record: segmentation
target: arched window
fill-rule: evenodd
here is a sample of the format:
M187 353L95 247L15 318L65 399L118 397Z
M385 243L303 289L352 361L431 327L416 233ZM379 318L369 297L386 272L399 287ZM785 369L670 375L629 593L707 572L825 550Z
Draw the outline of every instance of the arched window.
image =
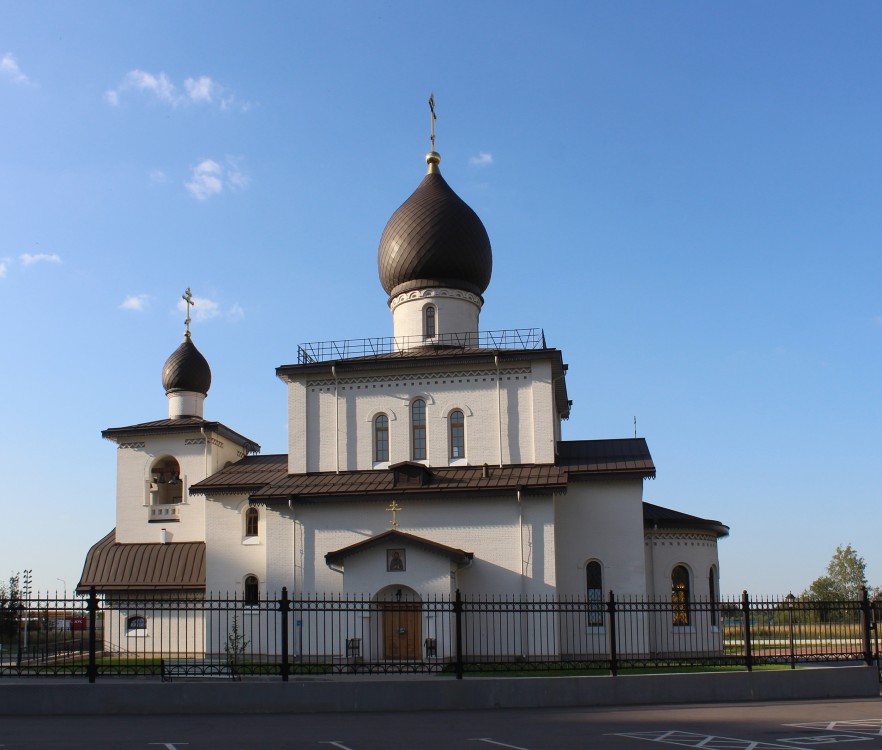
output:
M150 471L150 505L162 505L182 503L182 483L180 477L180 468L176 459L170 456L166 456L157 460L153 465Z
M245 537L257 537L259 529L259 513L257 509L258 508L250 507L246 510L245 517Z
M464 458L465 454L464 427L464 417L463 412L459 410L454 410L449 417L449 436L450 458L455 459Z
M434 338L436 335L436 308L432 305L430 305L425 308L424 316L425 314L425 338Z
M709 569L708 578L709 603L711 615L711 622L712 626L718 626L717 597L716 572L713 566Z
M145 617L141 615L136 615L128 618L126 624L127 630L146 630L147 626Z
M586 567L587 596L588 608L588 624L596 626L604 624L604 602L601 564L597 561L589 561Z
M678 626L686 626L690 625L690 586L688 570L683 565L678 565L673 570L671 575L672 591L671 597L672 605L672 617L673 625Z
M259 602L259 583L257 577L253 575L248 575L244 581L244 604L249 605L257 605Z
M389 461L389 423L388 416L384 414L379 414L374 421L374 462L385 462Z
M425 460L427 455L426 446L426 405L425 401L421 399L416 399L411 406L412 451L413 460Z

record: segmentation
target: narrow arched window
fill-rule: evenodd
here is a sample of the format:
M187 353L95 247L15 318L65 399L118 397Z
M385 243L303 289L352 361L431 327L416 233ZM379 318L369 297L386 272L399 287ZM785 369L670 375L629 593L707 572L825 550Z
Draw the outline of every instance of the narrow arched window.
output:
M459 410L454 410L449 417L449 430L450 458L455 459L464 458L465 454L464 425L464 417L463 412Z
M432 305L430 305L425 308L425 338L434 338L436 335L436 308Z
M245 537L254 537L258 536L259 528L259 513L257 509L258 508L250 507L246 510L245 517Z
M247 605L257 605L259 602L259 583L257 577L253 575L248 575L244 581L244 603Z
M412 449L413 460L425 460L427 455L426 446L426 405L425 401L421 399L416 399L411 406Z
M604 624L604 611L602 569L599 561L590 561L586 567L587 598L588 606L588 624L596 626Z
M678 626L688 626L690 623L690 586L688 570L683 565L678 565L673 569L671 577L672 591L671 597L672 605L672 617L673 625Z
M389 421L387 415L381 414L374 419L374 462L385 462L389 461Z
M712 566L709 571L708 578L709 603L711 615L711 622L712 626L718 626L717 600L716 573L714 568Z

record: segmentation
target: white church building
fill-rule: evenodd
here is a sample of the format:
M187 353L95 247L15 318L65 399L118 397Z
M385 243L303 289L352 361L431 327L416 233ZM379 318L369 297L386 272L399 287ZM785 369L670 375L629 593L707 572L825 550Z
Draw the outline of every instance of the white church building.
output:
M440 174L440 156L432 150L424 180L391 217L379 242L379 277L392 318L392 336L300 345L297 362L275 368L287 391L288 443L285 454L261 455L259 444L203 414L212 374L188 332L163 367L162 380L169 404L166 418L103 431L117 446L116 528L89 550L78 590L125 598L180 594L197 598L216 592L236 592L245 602L276 596L286 586L292 597L357 594L379 602L396 596L412 603L453 596L565 597L600 603L609 595L655 600L716 600L719 589L718 540L729 532L723 524L643 502L643 485L657 472L644 439L563 440L561 426L571 411L563 352L548 345L541 329L482 331L478 324L492 270L491 242L479 217L455 193Z

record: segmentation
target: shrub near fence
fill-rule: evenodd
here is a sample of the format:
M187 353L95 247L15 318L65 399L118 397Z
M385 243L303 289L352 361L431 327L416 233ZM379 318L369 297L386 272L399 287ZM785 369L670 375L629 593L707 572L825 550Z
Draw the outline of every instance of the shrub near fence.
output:
M724 601L654 601L610 595L606 601L556 597L461 596L415 599L399 596L386 600L346 595L290 597L285 588L279 597L245 601L242 597L96 594L70 599L38 596L22 601L13 638L0 647L0 675L83 675L93 682L101 675L154 675L169 679L198 676L277 676L286 681L292 674L393 673L415 672L463 674L475 672L605 671L614 675L624 669L745 668L774 663L795 668L798 663L878 661L877 615L866 595L858 601L816 601L792 597L752 599L745 592L740 599Z

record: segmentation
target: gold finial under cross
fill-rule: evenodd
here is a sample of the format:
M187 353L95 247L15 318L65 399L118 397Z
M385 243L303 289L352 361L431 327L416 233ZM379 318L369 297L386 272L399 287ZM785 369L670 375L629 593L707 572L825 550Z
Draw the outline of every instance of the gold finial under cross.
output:
M393 500L390 504L385 510L392 513L391 527L395 528L399 528L399 524L397 520L397 512L402 510L402 507L397 504L397 501Z
M434 153L435 149L435 124L436 116L435 111L434 94L430 93L429 102L431 122L431 149Z
M195 302L193 299L189 286L182 297L186 303L187 307L187 316L185 322L186 328L185 337L190 338L191 334L189 328L191 322L190 311L190 306L195 306Z

